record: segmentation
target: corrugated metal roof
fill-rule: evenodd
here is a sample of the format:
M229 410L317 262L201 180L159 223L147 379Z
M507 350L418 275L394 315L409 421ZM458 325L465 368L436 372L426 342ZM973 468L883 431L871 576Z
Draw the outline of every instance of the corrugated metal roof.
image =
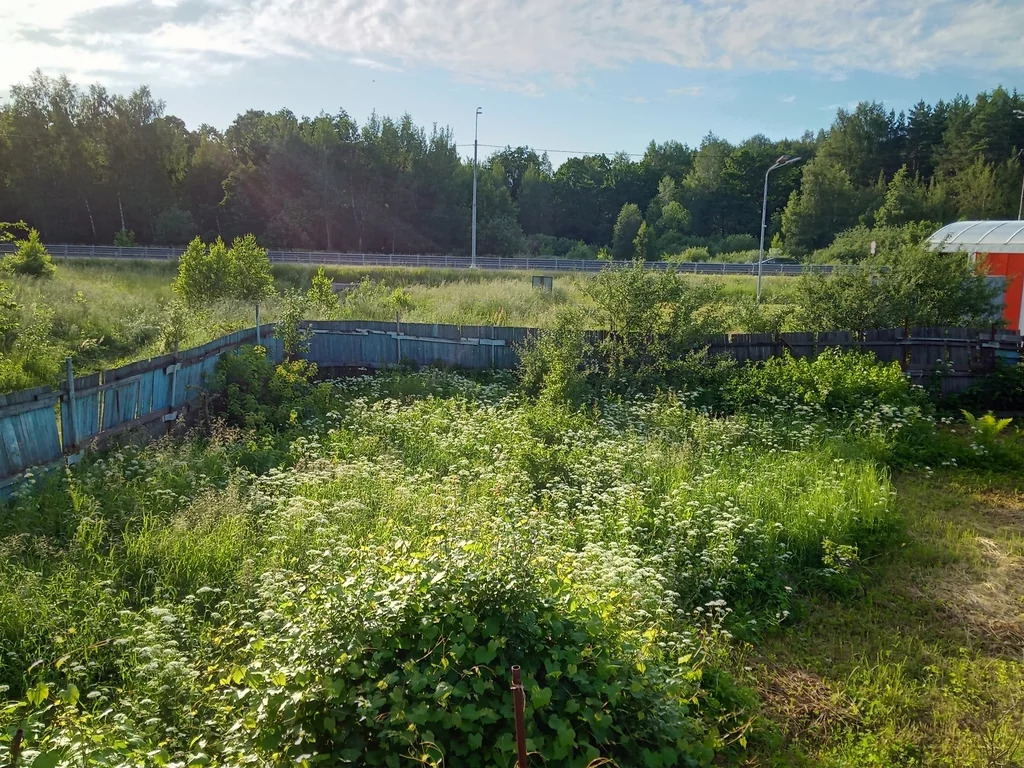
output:
M927 240L931 248L950 252L958 250L985 253L1024 253L1024 221L1014 220L1010 221L962 221L947 225L936 232Z

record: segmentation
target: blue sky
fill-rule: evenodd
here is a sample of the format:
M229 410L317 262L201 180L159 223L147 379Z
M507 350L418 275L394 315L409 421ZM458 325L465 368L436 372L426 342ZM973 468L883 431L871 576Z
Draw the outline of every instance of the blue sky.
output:
M451 125L460 145L472 143L474 109L481 105L480 142L580 151L641 153L649 141L673 139L696 145L708 131L734 141L760 132L777 139L828 126L837 107L875 99L900 111L922 98L929 102L1020 83L1024 74L1024 0L533 0L19 0L0 0L0 90L25 79L35 67L121 90L146 82L191 128L205 122L223 129L240 110L290 108L299 115L344 109L361 122L372 110L396 116L408 110L419 124ZM556 165L567 155L551 153Z

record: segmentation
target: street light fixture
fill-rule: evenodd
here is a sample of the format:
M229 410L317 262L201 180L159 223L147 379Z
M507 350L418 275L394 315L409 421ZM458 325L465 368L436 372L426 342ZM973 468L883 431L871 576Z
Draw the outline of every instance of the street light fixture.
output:
M477 177L478 125L479 117L482 113L482 107L477 107L475 114L473 176L472 222L471 268L476 268L477 246Z
M762 291L762 277L764 257L764 245L766 229L767 196L768 192L768 182L770 173L775 170L800 161L801 157L791 157L787 155L782 155L775 162L766 172L764 186L761 231L757 276L756 303L760 303Z

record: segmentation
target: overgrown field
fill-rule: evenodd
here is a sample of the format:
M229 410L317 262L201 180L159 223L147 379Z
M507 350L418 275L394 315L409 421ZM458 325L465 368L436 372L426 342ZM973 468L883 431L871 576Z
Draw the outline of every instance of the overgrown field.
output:
M851 717L826 732L802 730L772 695L770 682L821 650L805 628L819 616L850 616L872 582L872 564L893 562L913 534L893 466L924 482L940 466L1022 468L1020 439L985 425L952 431L936 423L896 369L838 357L739 371L713 393L673 392L631 397L600 394L582 409L524 395L511 377L471 379L438 370L308 385L301 363L275 369L251 353L222 364L214 410L223 414L186 439L95 456L61 479L41 480L0 511L0 686L0 765L7 762L14 729L23 727L25 765L512 765L514 752L509 666L520 663L526 680L528 741L536 765L673 766L723 764L910 764L886 750L898 740L877 722L895 722L887 692L865 684L861 725ZM990 739L1010 766L1024 755L1012 736L1024 727L1020 709L957 723L968 746ZM936 746L912 740L916 764L987 765L981 747L957 751L958 763ZM1024 681L1020 659L1008 654L997 670L1008 689ZM973 674L974 649L966 650L961 671ZM828 643L839 642L842 626L828 630Z
M63 374L65 357L72 356L77 373L85 373L173 350L175 344L184 349L255 324L255 305L225 297L191 309L176 302L172 284L178 267L174 262L118 261L98 260L59 260L52 280L16 275L0 275L0 393L57 382ZM309 319L345 318L393 320L396 315L383 300L389 289L402 288L409 298L402 312L403 321L550 327L558 311L567 306L588 306L584 290L588 276L556 275L554 293L548 294L531 288L531 274L406 268L326 268L327 276L339 282L363 285L350 297L331 307L306 306L302 315ZM722 291L720 311L727 329L744 329L744 310L752 301L754 286L752 277L712 277ZM262 300L262 321L275 322L281 317L285 291L309 289L315 266L277 265L274 269L276 294ZM785 303L793 282L785 277L767 281L768 300Z

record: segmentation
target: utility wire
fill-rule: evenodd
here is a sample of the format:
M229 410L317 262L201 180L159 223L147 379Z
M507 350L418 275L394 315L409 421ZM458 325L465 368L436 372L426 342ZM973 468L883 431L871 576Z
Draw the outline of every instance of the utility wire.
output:
M525 148L538 152L561 154L590 155L598 155L613 156L617 154L622 154L631 157L644 157L646 153L612 152L591 152L579 150L570 150L529 147ZM477 146L485 148L504 149L509 145L495 145L479 143ZM456 144L456 147L473 147L472 143L466 144Z

